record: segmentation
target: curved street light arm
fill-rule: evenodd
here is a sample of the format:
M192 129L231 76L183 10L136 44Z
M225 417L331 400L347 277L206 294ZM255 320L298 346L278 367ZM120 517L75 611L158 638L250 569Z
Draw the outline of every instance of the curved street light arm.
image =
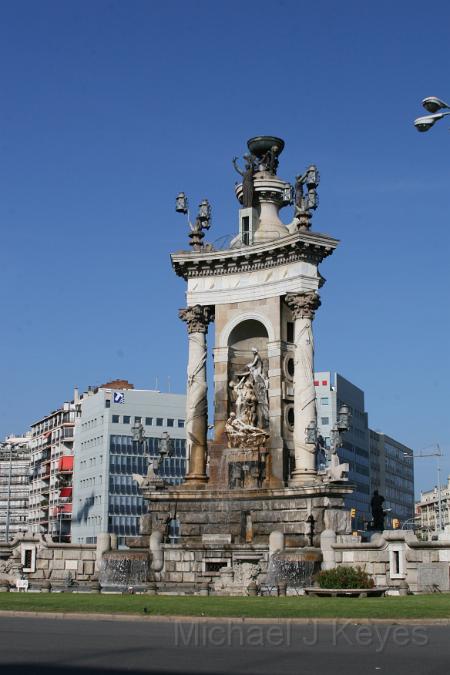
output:
M427 111L431 113L435 113L439 110L444 109L450 109L450 105L446 103L442 100L435 96L431 96L424 99L423 98L422 105Z
M428 131L435 123L437 121L441 119L446 116L450 115L450 111L444 112L432 114L420 117L414 120L414 125L418 131L423 132Z

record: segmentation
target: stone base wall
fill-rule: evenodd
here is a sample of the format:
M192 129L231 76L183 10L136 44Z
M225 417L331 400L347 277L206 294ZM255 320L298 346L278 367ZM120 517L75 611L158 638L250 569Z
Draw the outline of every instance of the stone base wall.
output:
M144 493L149 507L149 514L142 519L141 534L148 535L157 530L166 538L169 519L177 517L180 525L180 543L188 546L202 542L203 535L225 535L230 537L230 544L241 544L268 545L269 535L275 530L285 534L285 547L300 547L309 545L310 524L307 519L312 515L314 519L314 531L313 544L318 546L321 532L330 525L336 531L343 533L351 531L349 513L343 509L344 496L351 490L346 486L316 486L307 488L274 490L266 489L242 490L199 490L175 489Z
M327 568L340 565L347 566L358 566L373 576L376 586L386 586L394 590L402 588L407 584L411 592L415 593L439 591L443 592L450 591L450 539L433 542L419 541L411 531L393 530L373 535L371 542L363 543L359 537L337 537L334 543L327 545L323 555L327 560Z
M268 546L251 546L203 544L188 546L174 544L172 545L167 544L162 546L164 554L164 566L159 575L159 581L170 590L170 585L198 585L204 583L212 584L218 581L221 575L220 569L227 568L236 572L244 565L253 565L256 575L255 580L257 584L264 583L267 573L269 557L269 551Z
M9 559L12 563L17 577L21 576L29 581L29 584L38 586L49 582L53 586L64 586L72 581L82 585L97 581L96 562L96 545L90 545L60 544L49 541L43 537L27 533L19 536L9 545Z

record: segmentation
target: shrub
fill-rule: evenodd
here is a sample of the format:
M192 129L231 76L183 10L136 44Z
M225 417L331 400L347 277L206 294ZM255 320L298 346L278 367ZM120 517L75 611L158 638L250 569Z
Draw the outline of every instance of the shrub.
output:
M375 585L373 578L367 573L359 567L354 568L345 566L339 566L333 569L321 571L317 576L317 580L321 589L360 589L373 588Z

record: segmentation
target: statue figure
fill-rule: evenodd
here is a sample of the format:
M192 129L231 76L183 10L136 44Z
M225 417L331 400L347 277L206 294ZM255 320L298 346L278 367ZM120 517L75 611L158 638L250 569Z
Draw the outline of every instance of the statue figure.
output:
M137 442L138 444L142 444L146 440L145 435L145 431L143 426L142 423L138 423L140 424L135 424L131 429L133 437L133 440Z
M269 437L268 433L242 420L237 418L235 413L231 412L229 417L225 425L225 430L227 434L229 443L229 447L240 447L244 449L249 448L257 448L264 444Z
M244 408L242 417L245 422L249 425L256 427L257 423L257 407L258 401L253 385L248 378L246 379L243 390L243 408Z
M14 585L17 579L22 578L23 565L14 556L4 560L0 560L0 581L6 581L12 585Z
M272 146L261 158L259 161L259 171L265 171L275 176L279 163L278 158L278 154L279 148L276 146Z
M242 202L243 208L249 208L253 206L254 194L254 185L253 181L254 173L254 163L251 155L245 154L244 158L246 161L245 170L243 171L240 169L237 163L237 156L232 159L235 170L243 177L242 184L243 189Z
M253 359L251 363L247 364L247 367L255 380L256 376L261 376L263 371L263 363L257 349L254 346L251 351L253 352Z
M383 503L386 499L381 495L379 495L378 490L374 490L373 495L371 501L371 509L373 521L373 529L384 531L384 516Z
M330 460L326 469L324 478L324 482L339 482L348 480L349 464L347 463L341 463L338 454L335 452L331 454Z
M158 459L154 459L148 463L147 475L143 476L138 474L132 474L132 479L139 484L138 485L141 490L146 489L161 489L165 487L166 483L155 471L158 467Z
M229 382L230 394L230 399L236 413L237 418L242 420L256 428L265 429L269 423L268 381L264 374L263 365L263 361L256 348L252 348L253 358L251 362L245 365L247 369L237 374L239 381L232 380Z
M247 378L247 374L244 374L237 383L233 380L229 381L229 386L232 393L231 399L235 406L236 416L239 418L241 418L243 414L244 404L244 385Z
M252 380L254 391L256 395L258 404L257 409L258 416L257 419L257 425L262 428L268 427L269 417L268 390L268 382L264 375L262 359L257 349L253 346L252 350L253 354L253 359L251 363L247 364L248 372Z
M326 469L327 461L327 450L323 436L320 433L317 437L316 463L318 471L322 471Z
M171 438L167 431L164 431L162 437L159 441L159 455L160 455L158 463L158 467L166 457L172 456L173 450Z

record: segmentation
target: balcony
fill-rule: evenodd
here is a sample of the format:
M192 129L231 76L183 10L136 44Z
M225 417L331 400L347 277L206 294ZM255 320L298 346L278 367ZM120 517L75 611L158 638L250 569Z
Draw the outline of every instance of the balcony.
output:
M74 436L74 426L73 422L69 423L65 423L61 429L59 441L62 442L69 441L73 440Z
M73 473L74 455L67 455L59 458L58 466L57 470L58 474L69 474Z
M67 474L57 479L55 483L55 489L61 489L67 487L72 487L72 481L71 474Z
M72 514L72 504L70 501L69 503L61 504L57 506L52 508L50 514L52 518L57 519L62 518L67 519L71 518Z

